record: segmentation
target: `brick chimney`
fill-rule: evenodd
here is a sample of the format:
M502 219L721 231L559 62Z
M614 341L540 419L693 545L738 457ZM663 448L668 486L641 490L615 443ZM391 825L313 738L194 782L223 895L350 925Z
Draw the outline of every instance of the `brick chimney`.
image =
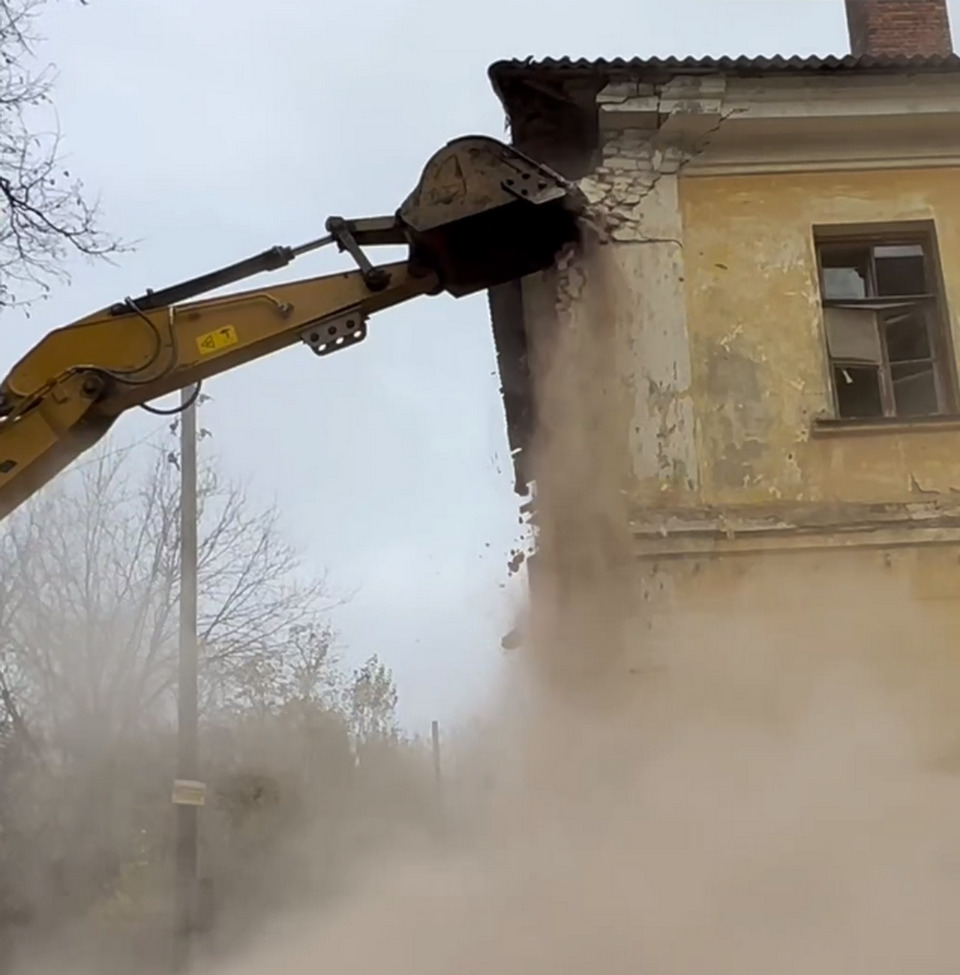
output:
M953 50L947 0L845 0L852 53L856 56L870 56L884 58L908 56L946 56L952 54Z

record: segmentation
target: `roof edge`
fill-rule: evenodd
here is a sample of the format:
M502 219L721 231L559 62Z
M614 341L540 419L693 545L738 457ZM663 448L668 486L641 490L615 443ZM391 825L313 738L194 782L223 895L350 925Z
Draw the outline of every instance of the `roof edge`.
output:
M699 73L746 74L828 72L960 72L960 55L882 57L870 56L824 56L692 57L588 59L559 58L498 60L488 67L488 76L496 89L500 80L548 75L578 76L658 74L665 71Z

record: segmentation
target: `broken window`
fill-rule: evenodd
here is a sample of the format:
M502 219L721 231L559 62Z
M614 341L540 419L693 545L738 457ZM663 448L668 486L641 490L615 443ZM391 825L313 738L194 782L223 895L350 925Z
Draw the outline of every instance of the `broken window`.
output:
M825 332L830 362L835 410L838 418L919 417L949 412L953 399L953 375L950 366L949 344L941 313L942 301L931 260L929 240L908 236L855 241L830 239L817 242Z

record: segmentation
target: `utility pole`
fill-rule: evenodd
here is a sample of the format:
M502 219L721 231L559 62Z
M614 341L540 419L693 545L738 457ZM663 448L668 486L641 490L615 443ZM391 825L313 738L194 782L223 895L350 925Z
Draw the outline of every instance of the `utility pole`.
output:
M176 969L182 971L188 967L196 919L198 849L198 811L204 800L204 788L199 781L198 741L197 552L197 391L196 387L181 390L180 437L180 474L181 557L178 692L178 745L177 778L174 786L173 801L176 806Z
M440 733L439 722L434 720L431 725L431 738L434 776L434 790L436 825L438 830L442 831L444 823L444 809L441 755Z
M442 781L442 772L440 746L440 736L439 721L433 720L431 726L431 736L432 752L435 787L439 795Z

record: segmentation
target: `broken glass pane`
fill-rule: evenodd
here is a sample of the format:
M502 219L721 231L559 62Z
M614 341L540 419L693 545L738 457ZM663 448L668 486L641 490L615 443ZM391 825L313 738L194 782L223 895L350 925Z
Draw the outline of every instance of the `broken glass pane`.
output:
M870 418L883 416L883 411L879 372L877 368L859 366L844 366L836 365L834 369L839 414L840 418L859 419Z
M915 308L903 311L889 312L884 316L888 356L891 363L925 359L932 357L926 316L922 310Z
M855 299L868 297L868 291L870 252L867 247L852 247L844 245L828 245L820 249L823 278L824 299Z
M925 294L928 290L923 246L917 244L907 245L887 245L875 247L873 252L875 261L877 294L881 296L901 296Z
M828 307L824 311L829 352L833 359L857 363L881 364L882 360L882 351L876 311L836 307Z
M933 362L892 365L891 370L897 416L920 416L938 414L939 408Z

